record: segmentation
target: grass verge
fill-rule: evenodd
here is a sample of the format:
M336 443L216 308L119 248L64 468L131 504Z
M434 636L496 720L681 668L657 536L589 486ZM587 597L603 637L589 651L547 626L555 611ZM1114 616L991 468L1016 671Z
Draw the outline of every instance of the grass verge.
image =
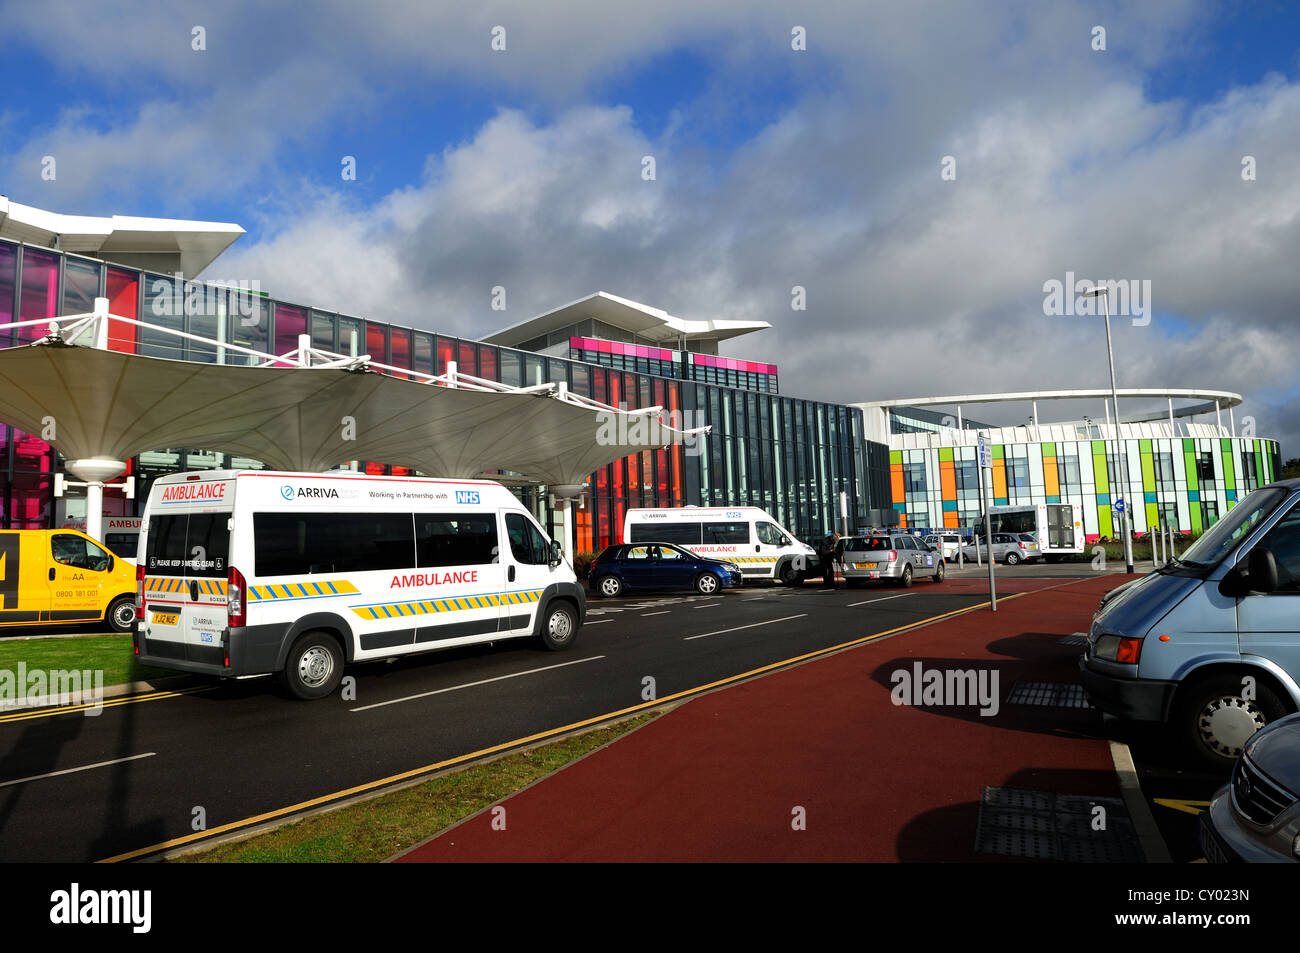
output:
M0 669L16 672L19 662L25 663L27 670L102 670L104 686L176 674L136 663L130 634L115 635L30 639L0 639Z
M263 834L174 858L175 862L236 862L379 862L502 800L549 774L653 719L657 713L644 714L538 747L526 749L341 808L303 818Z

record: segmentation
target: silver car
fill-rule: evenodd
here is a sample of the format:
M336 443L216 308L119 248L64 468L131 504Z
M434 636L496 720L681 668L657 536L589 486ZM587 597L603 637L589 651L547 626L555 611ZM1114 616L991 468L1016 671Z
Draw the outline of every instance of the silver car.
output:
M1300 713L1278 720L1252 735L1235 764L1229 784L1218 791L1200 820L1200 842L1207 861L1292 862L1300 861L1300 797L1296 793L1300 785Z
M1006 533L993 533L992 552L996 561L1009 565L1014 565L1031 559L1026 550L1027 544L1014 534ZM964 558L968 561L976 561L978 552L979 558L986 558L988 551L984 537L980 535L975 543L963 547ZM1041 558L1040 552L1033 558Z
M1037 538L1031 533L1018 533L1014 534L1022 543L1026 561L1031 562L1035 562L1042 559L1042 552Z
M856 587L869 580L891 580L902 587L910 587L915 577L926 577L941 583L945 574L945 562L941 554L929 550L919 538L908 535L889 535L881 534L844 538L838 543L836 560L840 563L847 587Z

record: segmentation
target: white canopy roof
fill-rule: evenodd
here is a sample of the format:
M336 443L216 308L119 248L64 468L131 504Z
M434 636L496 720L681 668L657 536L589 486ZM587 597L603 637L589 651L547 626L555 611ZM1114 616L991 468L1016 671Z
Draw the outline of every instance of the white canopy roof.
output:
M180 446L236 453L257 459L276 469L319 471L356 459L408 466L434 476L471 477L499 469L517 472L532 481L552 485L578 485L600 466L650 447L643 439L650 427L628 425L633 414L579 405L548 392L501 392L443 386L339 367L261 367L187 362L56 343L0 349L0 420L36 435L54 428L50 443L70 460L104 457L124 461L144 451ZM667 441L681 432L664 427L652 436Z

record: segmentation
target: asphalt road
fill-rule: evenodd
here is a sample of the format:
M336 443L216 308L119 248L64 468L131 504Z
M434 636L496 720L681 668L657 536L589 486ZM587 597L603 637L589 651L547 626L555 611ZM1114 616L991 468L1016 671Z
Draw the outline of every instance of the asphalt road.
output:
M146 857L178 842L191 842L224 827L236 829L366 791L570 726L687 693L810 653L977 605L988 598L984 571L970 566L939 585L920 580L909 589L875 586L825 592L812 583L799 588L756 586L713 596L663 594L590 602L588 621L571 650L551 654L526 641L510 641L349 668L356 681L354 698L301 703L279 695L270 679L196 682L196 691L115 704L98 715L22 712L0 714L0 861L78 861ZM1159 733L1129 736L1147 799L1176 860L1195 860L1195 806L1168 806L1162 802L1206 801L1220 780L1187 771L1169 758ZM999 594L1052 585L1088 569L1085 565L998 567Z
M22 712L0 715L0 859L7 861L88 861L115 857L192 836L200 818L206 831L305 803L326 803L355 788L612 713L695 689L797 656L978 604L984 597L955 580L950 585L919 582L910 589L745 588L712 598L670 595L592 603L588 622L570 651L550 653L518 640L351 668L356 680L356 700L291 701L276 693L269 679L205 683L193 693L107 707L97 716Z

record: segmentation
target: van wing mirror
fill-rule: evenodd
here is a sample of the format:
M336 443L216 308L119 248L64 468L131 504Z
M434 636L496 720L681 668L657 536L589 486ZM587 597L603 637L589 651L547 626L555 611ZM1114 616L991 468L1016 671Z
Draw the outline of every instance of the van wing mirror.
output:
M1235 567L1225 575L1220 584L1220 592L1229 597L1241 598L1253 593L1270 593L1276 591L1278 584L1278 575L1275 557L1267 547L1257 546L1250 552L1245 560L1237 563Z
M550 551L550 564L552 567L557 566L562 562L562 550L559 542L552 539Z
M1257 545L1248 555L1246 584L1250 592L1272 593L1278 588L1278 571L1275 557L1267 547Z

